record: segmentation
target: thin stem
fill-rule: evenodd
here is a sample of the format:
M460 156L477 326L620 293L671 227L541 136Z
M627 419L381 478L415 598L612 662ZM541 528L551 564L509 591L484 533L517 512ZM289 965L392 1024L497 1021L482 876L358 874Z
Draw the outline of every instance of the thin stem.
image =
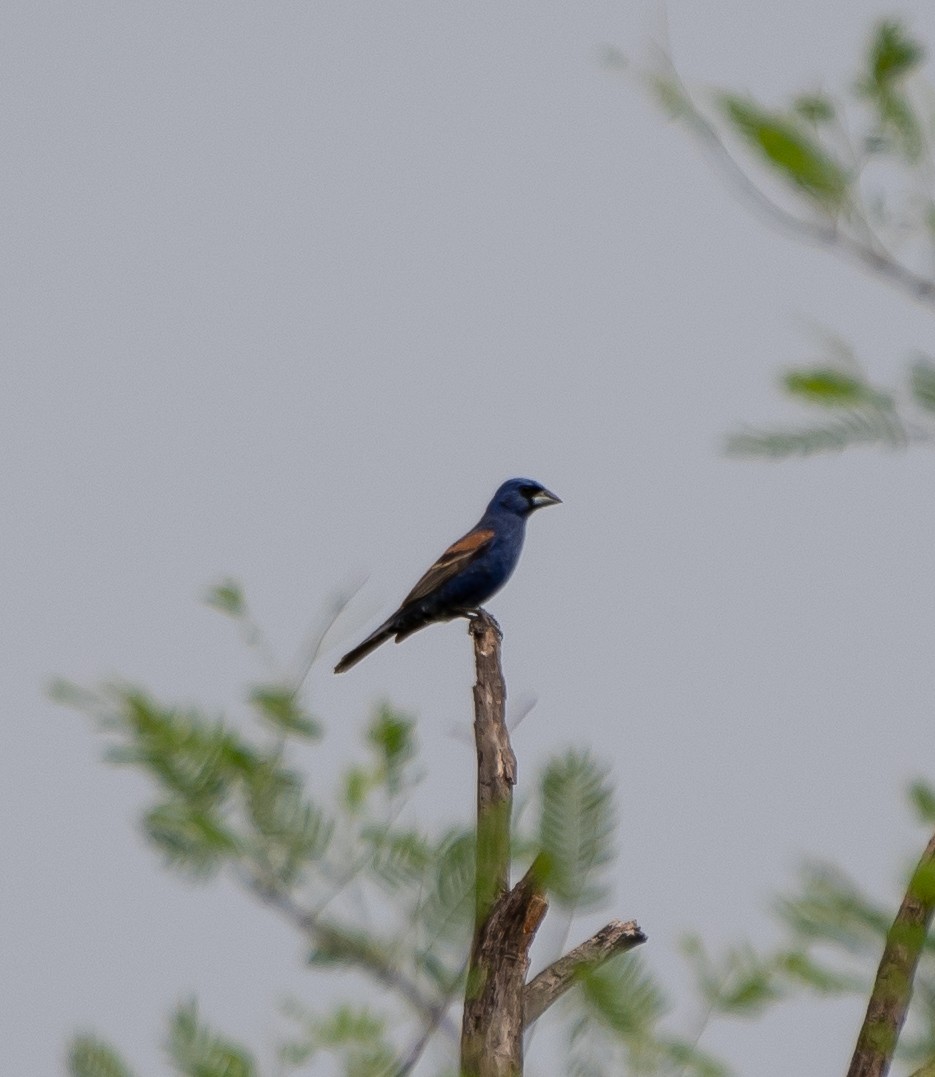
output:
M893 1055L910 1003L915 972L935 910L935 835L932 836L914 872L896 917L888 933L883 953L847 1077L885 1077L889 1070Z
M806 241L838 250L846 259L870 270L913 298L929 306L935 306L935 280L917 273L875 242L873 238L863 239L849 232L845 224L830 219L826 221L810 220L788 210L770 197L751 178L728 149L718 131L697 105L679 77L670 57L665 57L668 67L667 76L675 87L685 107L689 127L710 152L717 168L753 209L759 211L769 222Z
M447 1005L443 1006L425 993L415 980L409 977L374 946L363 940L355 938L342 928L322 921L302 908L287 892L252 875L246 875L243 881L264 903L279 911L317 946L334 953L367 974L378 983L394 992L410 1005L422 1021L445 1032L452 1039L457 1039L457 1029L446 1013Z

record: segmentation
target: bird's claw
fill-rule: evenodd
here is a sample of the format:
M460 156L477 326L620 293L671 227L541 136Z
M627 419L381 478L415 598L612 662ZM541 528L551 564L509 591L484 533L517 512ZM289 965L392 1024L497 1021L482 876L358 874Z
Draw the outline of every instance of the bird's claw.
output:
M479 607L474 609L461 611L461 615L467 618L470 622L469 631L473 633L484 627L491 627L497 634L501 640L503 637L503 633L497 621L489 612Z

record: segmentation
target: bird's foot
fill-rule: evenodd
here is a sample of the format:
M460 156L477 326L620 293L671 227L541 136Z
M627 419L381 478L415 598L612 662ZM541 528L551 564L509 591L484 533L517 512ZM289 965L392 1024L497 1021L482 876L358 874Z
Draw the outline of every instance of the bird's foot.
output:
M486 627L492 628L501 640L503 637L503 633L497 621L489 612L479 607L474 609L461 611L463 616L465 616L470 622L469 630L472 634L482 630Z

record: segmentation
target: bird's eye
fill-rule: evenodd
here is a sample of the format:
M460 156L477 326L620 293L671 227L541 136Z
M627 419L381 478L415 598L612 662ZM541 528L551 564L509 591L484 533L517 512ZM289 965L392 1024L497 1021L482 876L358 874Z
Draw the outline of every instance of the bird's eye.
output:
M540 492L540 488L536 486L527 484L520 487L520 493L529 500L531 498Z

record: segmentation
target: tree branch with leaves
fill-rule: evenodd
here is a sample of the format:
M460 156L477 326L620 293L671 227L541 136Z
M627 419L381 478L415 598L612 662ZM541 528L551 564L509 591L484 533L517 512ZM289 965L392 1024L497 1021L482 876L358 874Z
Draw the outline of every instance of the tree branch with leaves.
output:
M295 759L309 757L324 734L324 722L303 704L297 679L278 669L245 690L246 713L218 718L201 708L166 705L138 686L112 683L92 691L59 683L56 698L90 715L108 740L107 760L138 769L148 777L154 800L143 814L143 835L171 871L201 884L227 873L259 902L295 927L313 973L350 972L374 990L314 1011L295 999L283 1015L293 1028L281 1041L276 1072L303 1072L330 1054L347 1074L384 1077L449 1068L461 1039L464 1074L520 1073L524 1030L577 983L582 988L562 1019L603 1024L617 1044L657 1042L659 1013L627 990L634 977L625 953L645 940L636 923L612 923L527 981L532 941L550 895L568 915L605 902L613 842L613 807L607 771L583 753L566 753L550 761L538 785L534 826L517 827L511 813L516 764L507 728L499 633L493 621L483 614L471 624L477 671L474 700L478 779L478 825L442 827L434 834L407 821L407 800L422 778L413 719L379 706L364 733L365 757L343 770L329 798L320 776L311 781ZM174 1070L195 1077L255 1077L262 1071L252 1052L206 1026L195 1001L185 1000L172 1017L166 1051ZM81 1035L73 1043L68 1061L74 1077L132 1074L115 1050L95 1035ZM238 587L228 581L210 594L208 603L240 624L242 637L271 665L270 650ZM464 999L463 1030L456 1017L459 997ZM381 915L373 922L366 910L377 907Z
M900 22L888 18L875 27L851 89L835 95L825 90L799 93L784 107L768 107L749 96L726 91L706 96L688 89L669 53L644 79L663 109L703 145L714 166L746 205L777 230L820 247L863 269L926 309L935 310L935 103L921 73L926 49ZM780 384L791 400L814 410L815 421L766 429L754 427L733 434L726 445L731 454L777 457L810 454L860 445L899 447L935 437L935 361L921 352L912 358L904 386L887 390L870 383L853 349L831 337L824 357L785 374Z

